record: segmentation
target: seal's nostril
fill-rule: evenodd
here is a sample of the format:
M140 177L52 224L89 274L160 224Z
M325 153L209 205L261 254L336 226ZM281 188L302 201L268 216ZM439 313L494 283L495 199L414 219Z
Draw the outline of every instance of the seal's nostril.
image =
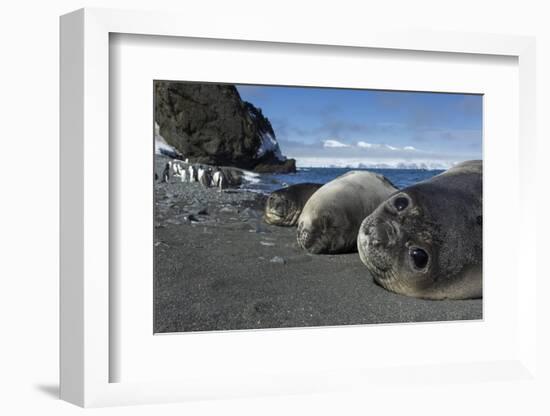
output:
M386 224L382 223L369 227L367 231L367 234L369 238L369 242L374 246L386 246L390 244L391 239L390 234L391 234L391 230Z

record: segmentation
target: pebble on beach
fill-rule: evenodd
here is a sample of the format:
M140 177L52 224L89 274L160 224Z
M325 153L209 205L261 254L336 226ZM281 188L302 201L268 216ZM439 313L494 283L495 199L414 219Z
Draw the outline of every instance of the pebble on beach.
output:
M284 258L279 256L275 256L269 261L272 263L281 264L285 264L286 262Z

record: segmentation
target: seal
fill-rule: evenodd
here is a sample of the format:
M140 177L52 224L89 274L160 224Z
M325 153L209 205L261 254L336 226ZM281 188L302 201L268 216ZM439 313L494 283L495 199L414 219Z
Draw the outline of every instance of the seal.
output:
M363 219L373 212L379 204L389 197L396 189L391 182L382 175L366 171L351 171L325 184L312 195L305 205L298 221L297 237L298 245L309 252L315 254L332 254L356 251L357 235Z
M304 206L312 195L322 186L322 184L312 183L300 183L277 190L271 193L266 202L264 217L264 221L269 224L281 226L295 226Z
M361 260L377 283L388 290L403 295L427 299L466 299L482 297L482 161L467 161L427 180L406 188L394 194L363 221L358 236L358 249Z

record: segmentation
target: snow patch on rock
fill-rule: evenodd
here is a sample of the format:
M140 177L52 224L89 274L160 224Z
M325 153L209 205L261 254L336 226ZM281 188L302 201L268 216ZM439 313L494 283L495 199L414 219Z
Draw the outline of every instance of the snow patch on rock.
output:
M155 122L154 132L155 154L159 155L163 155L175 158L179 156L179 155L175 148L169 145L166 141L160 134L160 129L159 124Z
M286 157L282 155L279 145L277 141L273 135L269 133L263 133L261 136L261 142L257 152L257 157L259 158L270 152L272 152L275 158L281 161L285 161Z

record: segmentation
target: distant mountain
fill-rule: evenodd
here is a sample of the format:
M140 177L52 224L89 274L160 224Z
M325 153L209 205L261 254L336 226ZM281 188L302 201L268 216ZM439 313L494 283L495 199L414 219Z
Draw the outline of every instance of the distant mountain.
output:
M242 100L236 88L232 85L155 81L155 120L159 127L159 134L166 143L186 158L199 163L233 166L258 172L295 172L295 160L286 158L282 154L271 124L261 111L252 104Z
M297 165L300 167L319 167L342 168L376 169L404 169L427 170L446 170L453 166L457 162L444 162L424 160L414 161L404 161L394 160L382 162L368 161L360 158L356 159L340 158L342 159L332 158L327 158L306 157L297 159Z
M399 162L391 164L384 163L364 164L362 163L357 166L360 168L383 168L398 169L421 170L445 170L451 167L451 164L444 164L437 162Z

